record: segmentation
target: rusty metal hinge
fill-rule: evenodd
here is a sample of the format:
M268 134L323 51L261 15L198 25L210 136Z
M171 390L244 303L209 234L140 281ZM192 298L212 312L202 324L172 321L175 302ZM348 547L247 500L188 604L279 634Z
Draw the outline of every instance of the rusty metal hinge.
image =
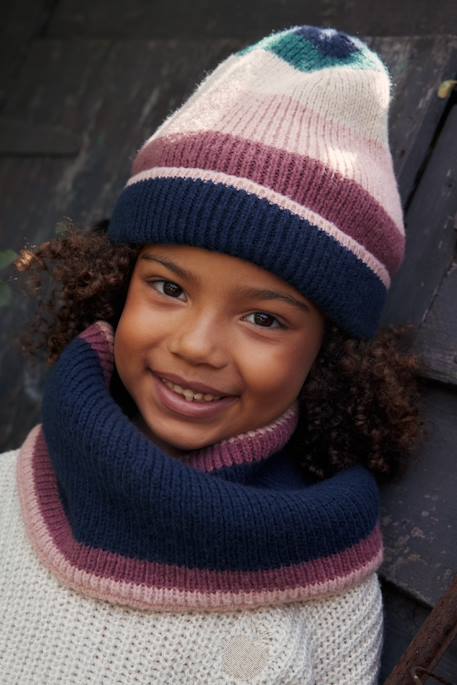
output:
M435 667L449 646L457 636L457 574L453 580L449 589L440 599L427 618L392 672L383 685L417 685L428 684L429 678L434 678L436 682L446 685L454 685L431 671Z
M422 676L427 676L427 679L432 678L443 685L454 685L451 682L421 667L413 667L410 671L411 678L413 683L423 685L424 681Z

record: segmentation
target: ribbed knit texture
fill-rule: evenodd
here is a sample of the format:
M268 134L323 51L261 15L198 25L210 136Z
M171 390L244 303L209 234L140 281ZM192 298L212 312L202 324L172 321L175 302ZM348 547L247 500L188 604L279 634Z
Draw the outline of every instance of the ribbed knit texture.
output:
M182 609L215 611L278 605L331 594L359 583L381 565L383 550L379 521L379 494L374 476L362 466L351 467L322 482L308 483L287 454L287 443L297 423L296 404L269 425L193 453L187 462L166 455L154 442L144 436L124 414L108 390L113 364L113 329L105 322L96 322L69 344L48 376L43 399L43 423L34 427L23 445L18 463L18 478L24 518L31 542L43 563L65 584L86 594L136 608L161 610Z
M251 261L283 278L316 303L326 315L355 337L374 336L390 284L404 257L405 235L402 210L388 139L388 118L391 82L386 66L360 39L332 29L298 26L274 33L225 59L200 83L189 99L166 119L140 149L133 162L132 173L114 208L108 233L113 242L186 244L223 252Z
M37 558L24 525L17 488L16 473L19 450L0 455L0 684L6 685L225 685L377 685L383 637L382 597L376 573L372 573L358 585L327 598L313 599L300 603L231 612L146 612L94 599L64 585Z

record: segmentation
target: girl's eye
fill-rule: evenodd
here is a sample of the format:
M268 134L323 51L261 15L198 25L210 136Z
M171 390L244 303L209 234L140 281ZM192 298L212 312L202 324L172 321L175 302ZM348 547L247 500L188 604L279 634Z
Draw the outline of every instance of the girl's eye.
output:
M163 288L164 292L158 291L162 294L173 297L175 297L178 291L182 291L182 288L177 284L171 281L160 279L161 280L148 281L149 284L157 290L155 287L156 284L165 284Z
M277 318L272 315L265 312L258 311L247 316L254 316L257 320L256 324L262 327L267 328L286 328L286 326L280 322ZM268 321L276 322L277 326L264 325L266 322L268 325Z
M154 281L148 281L149 284L162 295L164 295L178 299L180 294L184 294L184 290L178 284L173 281L167 281L164 279L158 279ZM286 328L286 326L279 321L276 317L271 314L267 314L267 312L255 312L251 314L247 316L253 316L255 325L264 328Z

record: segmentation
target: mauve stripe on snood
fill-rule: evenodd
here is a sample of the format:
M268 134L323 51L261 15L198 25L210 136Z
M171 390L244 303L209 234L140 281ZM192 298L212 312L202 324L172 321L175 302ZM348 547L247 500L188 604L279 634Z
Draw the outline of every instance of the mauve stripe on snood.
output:
M45 441L41 426L37 426L27 440L21 455L21 465L18 464L20 487L30 503L31 496L35 500L32 507L27 507L27 524L32 538L48 539L45 545L47 561L43 557L43 546L39 544L42 560L70 582L83 572L94 578L91 583L95 593L95 586L100 583L100 593L106 592L110 583L140 584L153 592L169 590L172 596L174 590L189 595L202 590L223 594L234 579L242 589L237 593L227 592L227 607L233 602L233 595L245 592L252 596L251 601L257 596L260 603L269 595L269 588L277 587L279 581L290 583L290 591L299 599L314 596L313 587L300 593L300 580L315 586L315 592L320 594L328 584L329 591L339 591L354 579L342 576L345 570L353 567L355 558L364 560L355 573L363 578L379 565L379 555L383 555L381 534L378 524L367 538L341 553L333 555L333 564L330 557L325 560L327 565L333 565L335 569L335 577L329 578L320 572L324 569L323 558L286 568L254 572L220 572L208 570L191 570L170 565L125 558L118 554L98 549L92 549L74 539L59 498L51 463L43 446ZM41 490L37 496L35 481L40 482ZM204 591L202 597L202 606L206 606ZM42 515L44 505L47 513ZM342 577L338 578L338 568Z

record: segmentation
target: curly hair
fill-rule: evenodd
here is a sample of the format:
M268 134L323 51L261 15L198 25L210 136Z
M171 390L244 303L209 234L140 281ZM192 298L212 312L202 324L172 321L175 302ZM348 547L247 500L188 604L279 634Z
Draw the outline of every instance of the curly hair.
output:
M306 475L319 481L355 464L362 464L372 471L379 480L391 480L403 475L416 446L425 434L419 385L420 357L409 352L408 334L413 332L413 326L387 327L372 340L361 340L350 337L327 318L322 346L299 394L300 422L289 444L291 452ZM37 301L37 309L31 322L20 339L23 351L34 356L45 349L48 364L52 365L69 342L89 325L100 319L108 321L115 329L125 303L130 279L141 246L131 244L113 245L106 234L108 220L103 220L85 232L68 223L60 235L33 249L24 248L15 262L16 270L23 273L24 290ZM132 416L137 409L115 373L111 390L126 412ZM50 287L45 295L44 274L50 277Z

